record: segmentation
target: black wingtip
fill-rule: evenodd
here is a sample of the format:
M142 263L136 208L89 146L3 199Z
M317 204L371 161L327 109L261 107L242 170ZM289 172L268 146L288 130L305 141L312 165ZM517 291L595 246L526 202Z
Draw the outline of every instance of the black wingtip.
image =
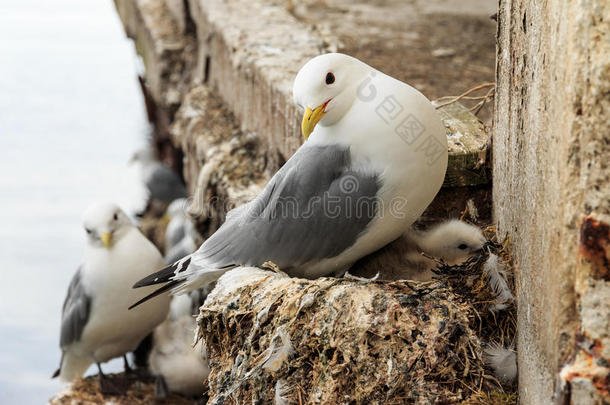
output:
M53 379L58 377L60 373L60 368L58 368L53 374L51 377Z
M162 287L161 287L149 294L130 306L127 310L130 310L147 301L173 288L184 282L183 280L174 280L172 281L171 281L167 284Z
M136 288L169 282L176 274L185 270L189 265L191 260L189 256L186 260L182 259L152 274L140 280L134 284L132 288Z
M171 277L175 276L172 267L173 265L164 268L140 280L134 284L132 288L138 288L158 284L170 281Z

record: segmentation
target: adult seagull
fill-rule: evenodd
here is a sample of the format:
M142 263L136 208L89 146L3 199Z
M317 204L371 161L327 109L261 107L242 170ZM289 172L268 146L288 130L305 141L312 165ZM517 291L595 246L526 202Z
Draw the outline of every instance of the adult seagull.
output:
M88 208L84 215L84 225L87 241L83 263L75 274L69 286L62 310L60 340L62 354L59 368L54 375L65 381L71 381L82 376L92 363L97 364L102 388L104 379L100 364L134 350L151 331L167 317L170 298L166 295L135 311L128 311L126 307L136 299L135 292L128 286L147 274L151 266L161 267L164 262L158 250L132 223L127 216L117 205L110 203L98 203ZM124 356L126 368L128 362Z
M158 293L171 289L175 292L189 291L212 282L229 269L239 266L259 266L271 260L289 275L310 278L343 273L357 260L396 239L420 216L433 199L442 185L447 165L447 144L444 127L434 107L427 98L414 88L383 73L352 57L342 54L332 53L315 57L303 66L296 76L293 89L295 103L306 110L302 120L302 132L306 141L276 174L254 200L230 212L224 224L192 254L136 283L134 288L167 282L156 292L140 300L135 306Z

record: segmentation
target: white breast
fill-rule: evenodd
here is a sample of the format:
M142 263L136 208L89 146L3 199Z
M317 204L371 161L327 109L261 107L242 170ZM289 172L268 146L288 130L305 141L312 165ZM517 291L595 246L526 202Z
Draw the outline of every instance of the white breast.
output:
M380 174L382 186L378 194L382 208L376 217L352 247L337 257L311 264L304 273L309 277L316 277L346 270L354 261L380 248L399 237L421 215L437 194L443 182L447 166L447 142L444 127L435 108L428 99L415 89L380 72L375 70L364 87L368 92L357 97L351 108L340 121L330 126L319 125L311 136L310 141L319 144L339 143L349 147L352 155L352 164L356 169Z
M81 337L81 341L78 345L83 355L87 354L101 363L135 349L141 340L166 318L169 307L169 299L168 295L155 298L148 303L128 311L128 307L144 295L153 291L153 287L135 290L131 288L134 283L164 265L163 259L157 249L137 230L133 228L111 250L101 249L89 249L86 262L93 264L83 269L83 283L86 291L92 298L90 317Z

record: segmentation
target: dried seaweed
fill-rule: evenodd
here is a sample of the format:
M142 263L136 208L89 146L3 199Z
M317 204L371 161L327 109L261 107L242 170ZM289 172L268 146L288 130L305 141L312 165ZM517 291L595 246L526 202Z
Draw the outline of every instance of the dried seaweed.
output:
M49 401L49 405L83 405L102 404L125 405L152 405L165 403L177 405L192 405L194 400L175 394L171 394L165 399L161 400L154 398L154 382L150 381L135 381L124 396L104 396L100 391L97 376L93 376L78 380L67 386ZM108 377L113 378L121 378L121 374L109 374Z
M323 278L315 280L296 279L252 268L234 270L235 274L221 280L202 308L199 318L199 335L207 344L212 371L209 377L210 404L272 403L278 397L285 404L332 403L376 404L415 403L481 403L487 397L494 404L511 404L515 397L504 389L484 366L483 349L486 342L512 343L515 335L515 308L500 312L490 310L494 303L493 293L488 287L482 269L483 264L491 252L509 261L503 247L491 241L483 253L458 266L449 266L439 262L436 280L429 282L367 280L355 278ZM285 345L282 357L272 357ZM265 367L274 358L274 367Z

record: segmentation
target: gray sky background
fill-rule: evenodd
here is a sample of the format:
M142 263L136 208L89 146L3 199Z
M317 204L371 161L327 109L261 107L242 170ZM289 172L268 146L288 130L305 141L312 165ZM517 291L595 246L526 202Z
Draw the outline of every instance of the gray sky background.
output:
M126 39L111 0L22 0L18 1L0 0L0 209L0 403L42 404L62 386L50 377L59 362L58 336L60 311L68 283L81 258L84 239L81 223L81 214L88 204L97 200L113 200L125 206L133 197L133 169L126 168L126 162L136 147L143 142L148 130L136 77L137 62L132 43ZM118 368L115 362L107 367L108 371Z

